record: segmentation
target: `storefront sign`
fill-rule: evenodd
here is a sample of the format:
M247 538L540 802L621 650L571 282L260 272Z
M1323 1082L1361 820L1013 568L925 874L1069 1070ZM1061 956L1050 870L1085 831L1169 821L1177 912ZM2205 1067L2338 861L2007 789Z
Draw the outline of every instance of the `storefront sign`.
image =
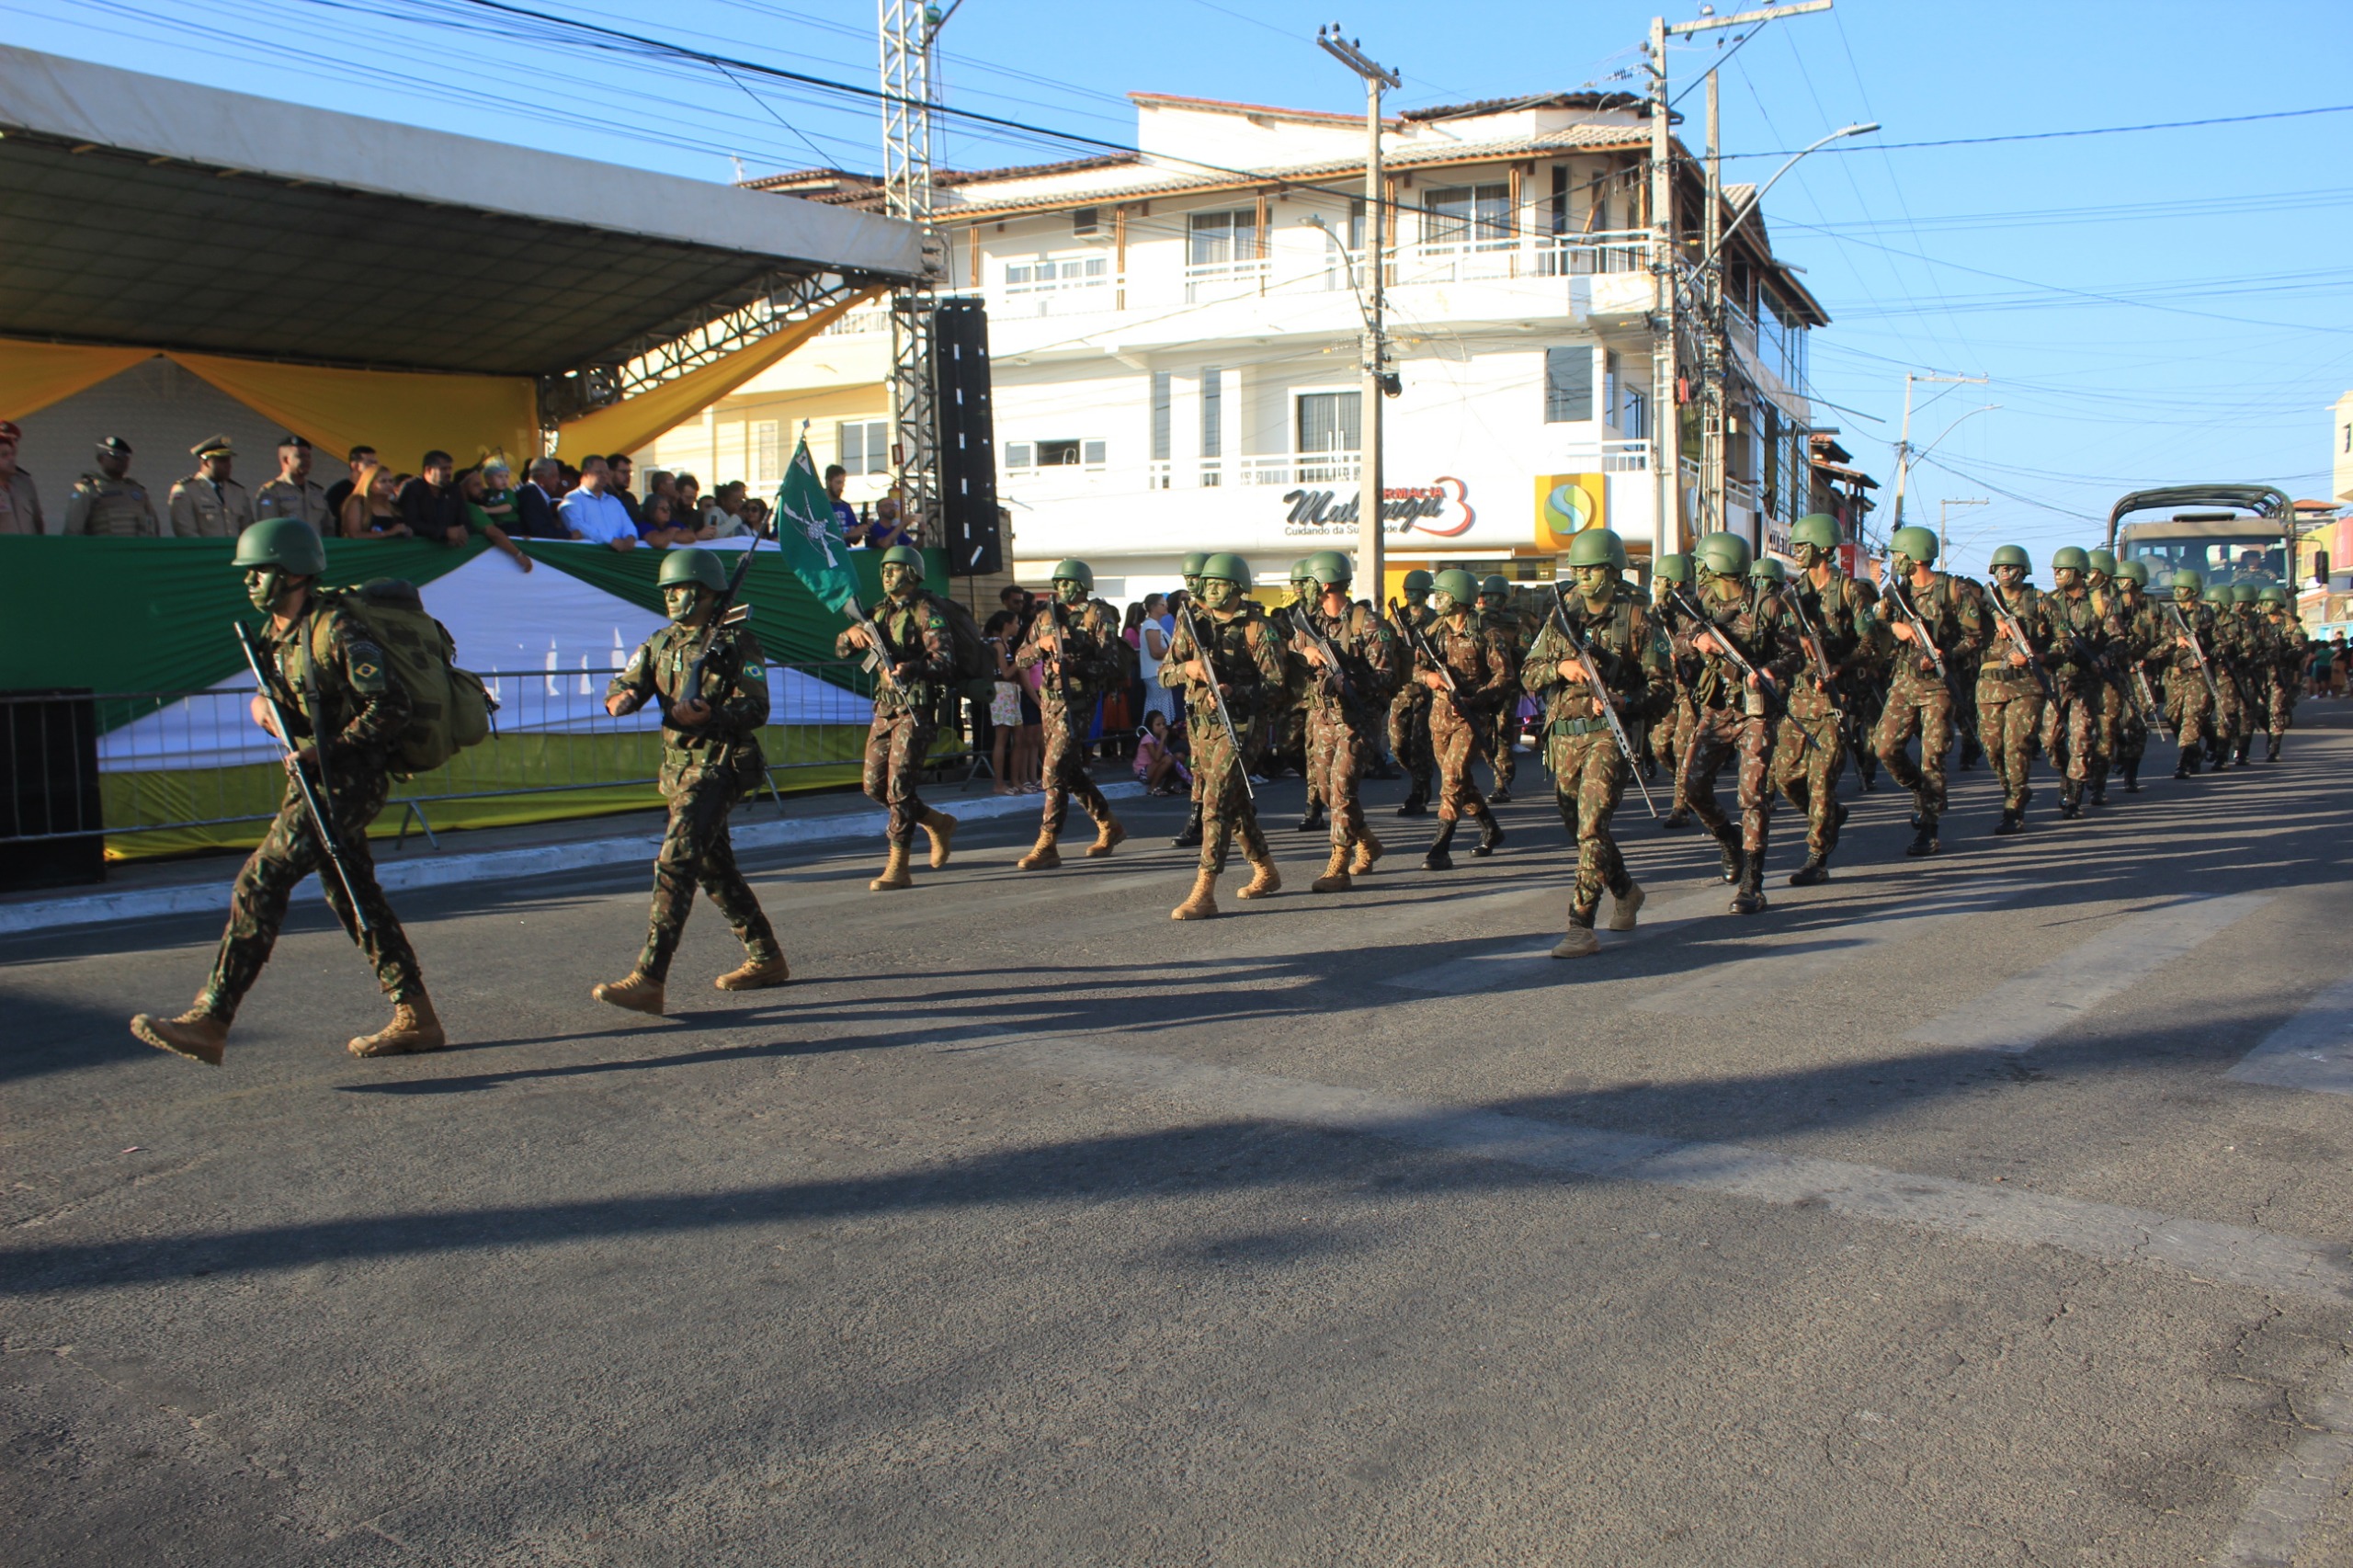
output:
M1383 518L1385 531L1399 536L1416 533L1438 538L1455 538L1470 530L1476 515L1467 500L1467 484L1458 478L1441 477L1427 487L1384 488ZM1351 538L1357 529L1361 491L1349 491L1344 497L1333 490L1301 488L1286 492L1280 498L1289 509L1283 531L1287 537Z
M1556 551L1566 549L1573 536L1587 528L1608 525L1606 476L1598 473L1573 473L1535 476L1536 517L1535 542L1540 550Z

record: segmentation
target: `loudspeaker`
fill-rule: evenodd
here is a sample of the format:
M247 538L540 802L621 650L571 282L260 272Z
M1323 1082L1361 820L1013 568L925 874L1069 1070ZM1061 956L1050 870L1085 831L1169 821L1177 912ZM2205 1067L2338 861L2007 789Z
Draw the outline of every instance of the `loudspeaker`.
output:
M937 411L940 523L936 541L948 556L951 574L967 576L994 574L1004 570L1003 533L998 509L985 305L978 299L950 299L938 305L934 322L935 407Z
M90 691L68 689L0 692L0 888L10 891L104 881L104 840L99 786L95 705Z

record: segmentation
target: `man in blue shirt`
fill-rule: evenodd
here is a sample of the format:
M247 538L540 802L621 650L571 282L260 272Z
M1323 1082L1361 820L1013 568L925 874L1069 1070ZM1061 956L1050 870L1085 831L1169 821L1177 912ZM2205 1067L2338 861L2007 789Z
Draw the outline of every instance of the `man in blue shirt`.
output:
M847 475L846 468L839 464L832 464L824 470L824 483L841 536L846 541L858 542L858 525L855 511L843 497Z
M608 470L604 458L592 456L582 462L579 487L563 498L557 507L558 517L573 539L603 544L618 551L634 548L639 541L638 532L620 501L608 490Z

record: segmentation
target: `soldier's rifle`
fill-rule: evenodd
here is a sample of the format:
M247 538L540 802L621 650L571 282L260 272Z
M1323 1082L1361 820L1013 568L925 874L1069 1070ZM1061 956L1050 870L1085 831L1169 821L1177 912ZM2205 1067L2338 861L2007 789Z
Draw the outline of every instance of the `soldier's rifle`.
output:
M1313 613L1303 606L1292 610L1287 620L1295 640L1304 640L1321 660L1321 678L1328 682L1345 705L1363 716L1367 711L1359 701L1335 646L1314 624Z
M2131 664L2134 686L2135 700L2144 715L2144 722L2154 728L2169 744L2175 740L2171 727L2165 719L2162 708L2157 702L2148 680L2143 662L2136 656Z
M300 761L289 716L273 682L266 676L249 628L241 620L233 622L233 631L274 722L273 733L279 740L288 769L311 817L325 857L345 892L353 917L355 941L369 933L367 915L358 897L333 818L331 789L326 778L325 737L314 722L312 727L319 756L317 790Z
M1834 692L1836 678L1826 655L1826 642L1804 608L1802 593L1792 591L1783 597L1798 624L1801 642L1811 657L1817 684L1836 718L1841 733L1849 736L1850 750L1852 745L1853 724L1846 706L1839 702Z
M2075 626L2067 609L2067 602L2063 595L2059 596L2055 619L2063 633L2067 639L2072 659L2104 681L2108 672L2107 661L2104 655L2091 649ZM2085 602L2097 606L2087 592Z
M1997 584L1987 592L1986 600L2005 635L2024 658L2026 666L2047 699L2055 703L2059 697L2040 655L2033 646L2022 624L2003 601L2000 588Z
M2204 684L2219 713L2222 700L2219 687L2201 642L2183 614L2177 601L2167 599L2166 606L2192 652Z
M1551 617L1572 650L1572 656L1581 667L1596 704L1628 766L1630 777L1633 779L1654 820L1663 817L1641 776L1641 760L1617 712L1611 693L1586 642L1579 638L1567 613L1567 588L1556 581Z
M1218 674L1210 647L1200 637L1188 597L1179 608L1180 626L1192 650L1191 657L1198 658L1202 665L1215 712L1231 748L1235 770L1243 784L1246 796L1255 807L1255 790L1250 783L1247 759L1217 677Z
M1705 611L1679 583L1673 590L1696 626L1698 633L1709 636L1722 655L1731 661L1745 680L1753 679L1768 714L1788 718L1787 701L1769 675L1761 670L1740 645L1733 634ZM1802 723L1795 727L1805 748L1814 744L1811 734Z
M766 528L755 534L731 574L726 587L717 597L705 619L703 634L683 687L687 701L700 701L703 679L708 664L722 644L722 636L748 619L752 606L739 602L742 586L747 576L751 558L762 538L768 537L770 530Z
M1440 676L1450 705L1459 715L1464 711L1458 683L1451 668L1438 654L1425 631L1415 626L1396 599L1389 599L1388 608L1392 619L1406 641L1409 652L1426 660Z
M1950 676L1944 655L1912 602L1909 586L1901 573L1890 572L1887 589L1882 595L1882 603L1892 599L1914 632L1916 651L1927 653L1938 678L1949 684Z

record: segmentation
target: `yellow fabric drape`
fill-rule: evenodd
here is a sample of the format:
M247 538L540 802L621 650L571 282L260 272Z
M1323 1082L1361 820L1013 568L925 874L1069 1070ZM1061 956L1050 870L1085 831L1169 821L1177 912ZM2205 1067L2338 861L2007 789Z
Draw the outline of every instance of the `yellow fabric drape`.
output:
M429 449L447 450L463 466L488 450L503 451L518 469L540 450L536 385L529 378L344 369L177 352L167 357L232 397L338 457L354 445L372 445L395 467L409 469Z
M881 289L864 291L760 339L715 362L638 395L561 426L557 455L576 465L585 455L636 450L721 399L814 336L851 309L881 294Z
M56 344L0 338L0 418L17 420L78 393L153 356L154 349Z

